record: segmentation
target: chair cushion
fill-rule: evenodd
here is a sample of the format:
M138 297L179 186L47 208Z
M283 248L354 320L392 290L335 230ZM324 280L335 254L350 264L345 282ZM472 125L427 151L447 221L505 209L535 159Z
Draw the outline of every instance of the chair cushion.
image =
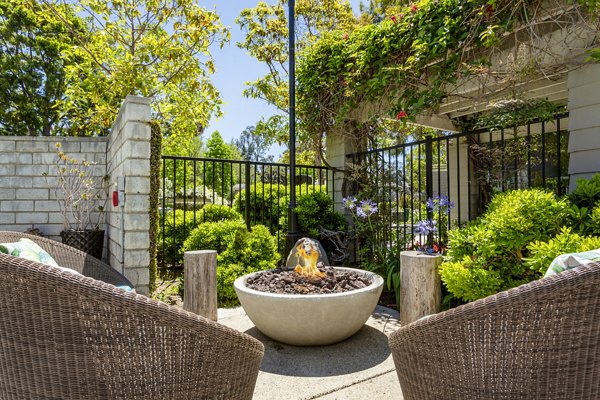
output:
M33 241L27 238L21 238L19 242L9 243L0 243L0 252L32 261L48 265L76 274L80 274L80 273L72 269L59 266L57 262L46 251Z
M565 254L558 256L553 260L545 274L544 277L551 276L576 267L587 264L600 261L600 249L596 249L585 252Z

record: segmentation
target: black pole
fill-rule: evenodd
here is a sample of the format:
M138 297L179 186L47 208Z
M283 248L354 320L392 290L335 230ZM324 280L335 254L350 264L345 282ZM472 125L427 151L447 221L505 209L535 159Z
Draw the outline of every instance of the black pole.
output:
M426 183L425 181L427 199L433 198L433 158L432 137L427 135L425 146L426 168L425 175ZM433 210L427 209L427 219L433 220ZM430 232L427 239L428 243L433 244L433 232Z
M289 0L288 23L289 45L289 140L290 174L290 201L288 207L288 232L286 238L286 253L288 253L300 237L298 230L298 220L295 212L296 204L296 175L295 171L296 167L295 127L295 0Z

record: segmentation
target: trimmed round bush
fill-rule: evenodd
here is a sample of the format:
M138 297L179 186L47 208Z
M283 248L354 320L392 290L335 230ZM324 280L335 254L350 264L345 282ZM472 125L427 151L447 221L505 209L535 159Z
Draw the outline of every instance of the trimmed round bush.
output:
M574 232L569 228L565 227L557 236L547 242L535 241L528 245L529 257L524 260L525 264L533 270L543 275L545 274L552 261L557 257L563 254L570 253L576 253L594 250L600 248L600 237L592 236L584 236Z
M208 222L200 224L191 233L183 245L183 251L196 250L217 250L217 293L219 306L234 306L239 304L233 285L235 279L248 273L275 268L280 257L277 251L276 239L265 226L259 225L252 227L252 231L248 231L243 220L225 220L220 222Z
M241 215L229 206L222 205L206 204L202 209L195 211L185 211L181 210L169 211L164 215L164 225L162 215L158 221L158 234L157 238L158 250L157 255L164 263L171 264L181 264L183 261L183 255L182 246L184 242L193 229L201 223L206 222L216 222L226 220L243 220Z
M440 267L440 275L449 292L462 300L471 301L520 285L540 277L540 273L529 268L522 260L528 255L528 245L535 241L548 241L559 233L567 218L569 206L566 200L557 198L554 194L538 189L510 191L496 195L490 203L487 211L478 219L468 224L465 228L449 231L449 249L444 262Z

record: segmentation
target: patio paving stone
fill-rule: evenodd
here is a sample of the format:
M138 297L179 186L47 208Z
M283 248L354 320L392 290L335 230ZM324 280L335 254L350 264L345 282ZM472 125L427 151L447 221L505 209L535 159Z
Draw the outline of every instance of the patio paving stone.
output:
M378 306L363 328L349 339L337 344L318 347L300 347L285 345L270 339L257 330L241 308L229 309L219 309L219 322L257 338L265 345L265 356L261 365L254 395L254 400L292 399L305 400L318 399L335 400L389 399L402 400L402 396L391 355L387 343L387 336L399 327L399 315L395 310Z

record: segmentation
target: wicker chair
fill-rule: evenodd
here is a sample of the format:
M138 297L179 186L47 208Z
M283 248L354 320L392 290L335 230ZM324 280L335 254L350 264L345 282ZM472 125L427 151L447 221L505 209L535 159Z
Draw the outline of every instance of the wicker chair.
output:
M116 270L107 264L79 250L56 241L43 237L16 232L8 231L0 231L0 243L18 242L21 238L26 238L30 239L36 243L52 256L60 266L73 269L86 276L117 286L128 286L133 287L133 285L129 280Z
M264 349L262 344L249 336L198 316L91 278L0 253L0 399L145 399L227 399L251 399Z
M415 322L399 329L390 336L389 343L405 400L484 399L530 400L541 399L587 400L600 399L600 263L584 266L527 284Z

